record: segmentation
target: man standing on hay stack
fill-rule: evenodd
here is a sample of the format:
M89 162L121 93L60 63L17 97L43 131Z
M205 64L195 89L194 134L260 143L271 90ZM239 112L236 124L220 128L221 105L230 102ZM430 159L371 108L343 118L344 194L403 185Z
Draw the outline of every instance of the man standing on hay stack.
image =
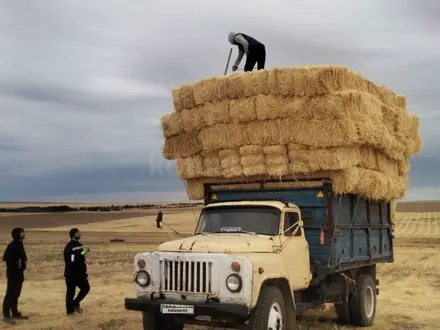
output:
M228 41L233 45L238 45L239 53L237 59L232 67L232 71L236 71L245 53L246 55L246 63L244 69L245 73L246 72L252 71L256 63L258 70L264 69L265 65L266 55L265 47L262 43L251 37L243 33L230 32L228 37Z

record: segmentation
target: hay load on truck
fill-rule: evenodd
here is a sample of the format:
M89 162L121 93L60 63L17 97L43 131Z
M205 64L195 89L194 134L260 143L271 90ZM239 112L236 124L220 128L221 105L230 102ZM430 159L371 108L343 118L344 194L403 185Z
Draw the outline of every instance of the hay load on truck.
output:
M409 158L420 150L422 143L418 133L418 117L407 112L405 98L371 82L343 67L312 66L308 67L275 68L237 75L211 78L173 90L174 112L161 119L165 139L164 158L176 160L178 176L185 181L190 200L205 200L193 235L161 244L154 252L139 252L134 258L133 274L136 297L124 299L126 309L143 313L143 329L182 329L184 324L201 324L224 327L260 329L297 329L296 315L300 309L311 308L326 303L334 303L341 323L367 327L374 323L378 290L376 265L393 261L392 205L405 194L408 183Z

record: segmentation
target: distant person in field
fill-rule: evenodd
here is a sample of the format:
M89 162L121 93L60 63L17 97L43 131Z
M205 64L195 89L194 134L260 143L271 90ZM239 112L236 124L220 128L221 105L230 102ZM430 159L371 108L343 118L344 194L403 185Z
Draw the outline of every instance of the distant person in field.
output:
M238 46L239 53L237 59L232 67L232 71L236 71L245 53L246 55L246 61L244 69L245 72L252 71L256 63L258 70L265 69L266 53L264 44L253 38L243 33L230 32L228 37L228 41L233 45Z
M14 228L11 233L13 239L11 243L9 243L3 255L3 260L6 264L7 288L3 303L3 322L10 324L16 324L15 319L28 319L28 317L21 314L18 310L18 300L21 294L22 286L24 279L24 273L27 267L27 257L23 243L25 237L24 228Z
M66 245L64 249L65 271L64 273L66 285L66 308L68 316L72 316L83 311L80 306L80 302L86 297L90 290L90 286L88 280L87 268L85 256L89 251L89 249L84 247L79 241L81 238L81 232L76 228L72 228L69 233L71 240ZM79 292L75 299L76 286L81 290Z
M156 219L156 224L157 228L161 228L160 222L161 223L163 218L163 214L162 211L159 211Z

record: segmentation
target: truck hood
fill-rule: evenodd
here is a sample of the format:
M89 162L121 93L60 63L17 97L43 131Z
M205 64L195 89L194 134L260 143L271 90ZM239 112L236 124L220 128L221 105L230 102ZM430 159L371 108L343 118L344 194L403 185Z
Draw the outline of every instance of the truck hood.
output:
M209 235L198 235L163 243L158 247L157 251L176 252L185 252L238 253L254 252L269 253L273 252L274 242L266 236L251 236L248 234L211 234Z

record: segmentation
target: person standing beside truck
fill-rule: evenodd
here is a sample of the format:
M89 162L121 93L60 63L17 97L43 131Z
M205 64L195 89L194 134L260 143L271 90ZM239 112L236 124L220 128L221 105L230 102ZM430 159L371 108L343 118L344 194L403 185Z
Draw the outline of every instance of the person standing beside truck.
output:
M3 322L9 324L15 324L15 319L28 319L28 317L21 314L18 310L18 300L20 296L24 279L24 272L27 267L27 257L23 243L25 236L24 229L19 227L13 229L11 233L13 241L9 243L3 255L3 260L6 264L7 284L7 288L3 303Z
M80 302L86 297L90 290L90 286L88 280L87 268L85 256L90 250L82 245L79 241L81 238L81 232L76 228L72 228L69 233L71 240L66 245L64 249L65 271L64 273L66 285L66 307L67 315L70 316L83 311L80 307ZM80 291L75 299L75 294L76 288L77 286L80 290Z
M228 41L233 45L238 46L239 52L237 59L232 67L232 71L236 71L245 53L246 55L246 63L244 69L245 73L246 72L252 71L256 63L258 70L265 69L266 52L264 44L260 42L254 38L247 35L248 34L231 32L228 37Z

